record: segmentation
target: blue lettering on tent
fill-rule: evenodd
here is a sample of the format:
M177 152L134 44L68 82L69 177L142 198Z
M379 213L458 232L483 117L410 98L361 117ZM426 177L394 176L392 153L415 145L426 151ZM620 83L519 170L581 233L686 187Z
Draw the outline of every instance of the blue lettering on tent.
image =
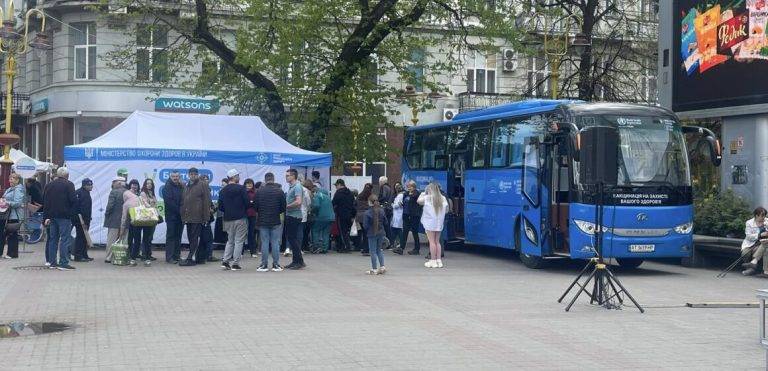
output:
M199 162L209 161L214 162L273 165L312 166L331 166L332 157L330 153L302 154L259 152L222 151L194 150L123 148L92 148L69 146L64 149L64 161L176 161Z
M177 172L180 174L180 178L182 182L189 182L188 169L162 169L159 173L159 179L162 183L166 183L170 180L170 176L173 172ZM211 170L205 169L198 169L200 176L208 176L209 179L213 179L213 174Z

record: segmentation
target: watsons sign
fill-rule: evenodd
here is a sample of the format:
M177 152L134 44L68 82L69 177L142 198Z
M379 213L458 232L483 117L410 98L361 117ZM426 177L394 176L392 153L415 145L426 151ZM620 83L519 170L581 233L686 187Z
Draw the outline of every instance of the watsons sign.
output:
M155 111L162 112L174 112L197 113L205 113L212 114L218 112L221 104L216 100L191 99L177 98L158 98L155 102Z

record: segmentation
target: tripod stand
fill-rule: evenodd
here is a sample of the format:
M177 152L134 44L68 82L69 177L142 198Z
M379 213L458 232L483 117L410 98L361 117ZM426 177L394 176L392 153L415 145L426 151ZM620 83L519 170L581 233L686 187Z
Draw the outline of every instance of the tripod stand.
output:
M575 286L579 286L578 291L564 310L568 312L580 295L583 293L590 297L590 305L595 303L608 309L619 309L624 302L621 293L625 294L638 309L643 314L644 310L609 269L607 264L603 260L602 254L603 236L603 220L604 186L603 182L597 182L597 195L595 225L595 245L596 257L590 259L589 263L586 265L558 300L560 304ZM579 281L590 268L592 268L591 272L583 283ZM589 292L587 286L592 282L592 288ZM618 305L613 302L614 298L618 300Z

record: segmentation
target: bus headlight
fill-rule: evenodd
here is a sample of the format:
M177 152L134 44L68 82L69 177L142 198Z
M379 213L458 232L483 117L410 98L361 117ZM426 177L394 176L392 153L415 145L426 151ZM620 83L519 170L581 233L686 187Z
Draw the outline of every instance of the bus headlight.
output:
M596 230L596 226L595 223L590 222L576 219L574 219L574 222L581 231L585 233L593 236ZM608 227L607 229L604 225L602 228L602 232L604 233L608 232Z
M538 239L537 234L535 228L527 219L523 218L523 221L525 234L528 240L533 244L537 246L538 246Z
M679 225L674 228L675 232L679 233L680 234L690 234L692 231L693 225L692 221L687 223Z

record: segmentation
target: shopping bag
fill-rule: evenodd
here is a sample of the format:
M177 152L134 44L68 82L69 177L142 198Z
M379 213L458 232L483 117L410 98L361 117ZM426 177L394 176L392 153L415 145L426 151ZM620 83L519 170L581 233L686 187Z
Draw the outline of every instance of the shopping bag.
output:
M123 240L119 240L112 244L111 249L113 254L112 261L113 265L123 266L129 264L129 257L128 246Z
M132 226L141 227L149 227L156 226L159 222L159 214L156 208L140 205L129 209L129 214Z
M80 222L80 228L82 228L82 230L86 244L87 249L88 248L92 248L93 247L92 238L90 234L88 226L85 223L83 218L81 214L77 214Z
M358 236L359 225L358 225L357 221L354 221L351 227L350 231L350 235L351 237L355 237Z

